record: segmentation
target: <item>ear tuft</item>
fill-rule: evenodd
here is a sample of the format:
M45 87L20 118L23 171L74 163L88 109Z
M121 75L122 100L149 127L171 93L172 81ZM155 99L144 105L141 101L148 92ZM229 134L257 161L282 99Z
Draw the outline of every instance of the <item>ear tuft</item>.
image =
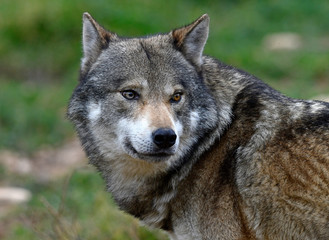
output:
M101 50L107 47L109 42L116 38L116 35L106 30L101 26L93 19L89 13L83 13L83 34L82 38L83 46L83 57L81 67L82 72L86 72L93 63L94 63L101 52Z
M209 31L209 22L210 20L208 15L204 14L194 22L184 27L172 31L172 36L174 40L174 44L181 50L187 59L197 66L200 67L202 63L202 58L203 50L207 40Z

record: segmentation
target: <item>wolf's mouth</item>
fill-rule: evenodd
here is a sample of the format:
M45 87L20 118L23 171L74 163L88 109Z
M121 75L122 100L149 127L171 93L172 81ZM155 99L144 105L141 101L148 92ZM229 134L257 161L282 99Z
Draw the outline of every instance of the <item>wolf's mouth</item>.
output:
M164 161L171 157L175 153L169 150L161 150L153 152L141 153L136 150L128 141L125 145L128 153L130 155L134 158L137 158L143 160L155 162L162 161Z

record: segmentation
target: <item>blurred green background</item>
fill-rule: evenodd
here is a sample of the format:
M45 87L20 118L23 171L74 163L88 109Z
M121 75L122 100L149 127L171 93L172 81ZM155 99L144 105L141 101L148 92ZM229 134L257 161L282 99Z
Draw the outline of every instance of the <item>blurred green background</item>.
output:
M262 79L275 88L292 97L307 98L329 93L329 2L325 0L310 1L290 0L270 0L266 1L246 0L224 0L220 1L202 0L168 0L164 1L148 0L131 1L123 0L55 0L1 0L0 5L0 149L12 151L24 156L32 156L38 150L49 147L60 147L75 136L72 126L65 118L66 107L71 93L77 83L81 50L82 13L88 11L102 26L123 36L135 36L164 32L189 23L204 13L208 13L211 19L209 37L204 53L213 56L229 64L245 70ZM6 230L0 228L0 239L165 239L161 233L138 227L137 222L116 210L109 195L103 192L104 186L97 173L90 169L74 172L71 177L45 183L36 181L32 177L11 175L0 165L0 185L12 185L27 188L32 192L33 196L30 202L13 210L10 214L0 218L0 222L6 223ZM293 33L293 48L275 49L272 42L274 33Z

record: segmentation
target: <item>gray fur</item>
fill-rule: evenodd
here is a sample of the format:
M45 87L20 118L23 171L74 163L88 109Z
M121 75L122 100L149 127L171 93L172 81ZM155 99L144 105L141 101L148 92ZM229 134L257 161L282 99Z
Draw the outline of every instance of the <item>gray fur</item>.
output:
M112 195L121 209L135 216L148 225L166 230L173 239L329 239L329 176L328 171L329 151L329 105L323 102L295 100L284 96L253 76L202 54L208 35L209 17L204 15L191 24L168 33L141 38L121 38L103 28L88 14L83 15L83 57L81 65L80 81L71 98L68 110L68 116L75 126L90 161L101 173ZM152 138L155 131L162 128L172 129L177 136L174 145L160 150ZM296 192L300 199L290 198L284 190L288 186L296 190L299 181L312 190L305 193ZM298 176L288 168L296 163L296 158L308 165L313 164L309 169L302 170ZM133 99L125 98L125 91L129 91ZM182 97L177 101L172 101L178 93ZM282 160L283 170L276 166ZM276 170L281 177L271 175ZM308 180L312 176L320 175L314 180ZM300 156L299 152L304 152L306 157ZM311 175L306 171L315 171Z

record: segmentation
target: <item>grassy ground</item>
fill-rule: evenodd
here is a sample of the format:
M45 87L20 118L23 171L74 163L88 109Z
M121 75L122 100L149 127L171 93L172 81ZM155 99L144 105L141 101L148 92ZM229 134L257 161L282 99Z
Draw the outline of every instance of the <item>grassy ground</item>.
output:
M32 155L37 150L48 145L59 146L74 135L72 127L65 118L66 105L73 89L76 84L81 53L81 18L84 11L90 12L101 24L120 35L135 36L167 31L190 22L204 13L208 13L211 18L210 34L205 53L218 58L227 63L243 69L257 76L289 96L300 98L309 98L316 95L329 93L329 23L328 18L329 4L327 0L310 1L288 0L266 1L249 1L174 0L160 1L148 0L130 1L124 0L98 1L76 0L69 1L61 0L54 1L46 0L2 0L0 10L0 149L9 149L24 155ZM33 198L28 204L17 209L0 221L10 229L0 233L0 238L9 239L161 239L162 235L138 227L136 221L118 212L113 205L109 195L105 193L103 184L97 173L88 169L76 171L69 180L63 179L48 183L38 183L31 177L10 176L3 167L0 171L0 184L20 186L32 190ZM266 35L278 32L294 32L302 38L302 47L293 51L270 51L264 47L263 41Z
M151 240L160 239L166 239L164 235L157 231L151 232L144 227L140 227L137 221L131 217L119 211L115 206L109 194L104 191L104 187L102 179L95 173L93 169L86 167L75 171L69 176L51 183L38 183L32 178L23 178L14 180L15 185L22 186L28 189L34 193L32 200L27 204L14 209L7 217L1 220L5 229L0 235L0 239L26 240L30 239L55 240L82 239L86 240L131 239L135 240L142 239L147 239ZM7 180L11 178L7 175Z

